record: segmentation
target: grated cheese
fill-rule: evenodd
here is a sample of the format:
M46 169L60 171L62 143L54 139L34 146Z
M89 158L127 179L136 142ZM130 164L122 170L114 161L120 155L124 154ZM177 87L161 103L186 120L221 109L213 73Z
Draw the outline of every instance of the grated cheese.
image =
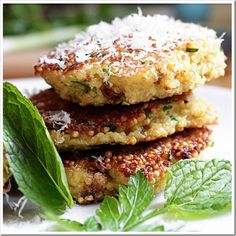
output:
M68 126L71 122L70 114L64 111L60 111L56 113L51 115L47 116L48 119L53 122L53 127L55 128L56 125L58 125L62 127L57 131L59 132L67 128L68 128Z
M144 16L139 8L138 14L132 14L122 19L120 18L115 18L111 23L103 22L88 27L86 31L76 35L75 39L60 45L48 55L40 58L40 63L52 64L56 64L62 69L66 68L67 62L70 66L68 55L73 53L75 57L74 64L87 64L96 55L96 63L101 64L107 68L112 65L119 68L124 73L125 68L138 68L144 66L141 60L156 60L156 57L152 57L152 55L159 55L159 57L167 57L169 51L182 46L187 42L197 40L202 40L207 41L211 46L211 42L217 42L221 43L222 37L218 38L215 31L199 25L190 23L184 23L179 20L176 20L165 15L150 15ZM104 74L104 81L108 80L108 76Z

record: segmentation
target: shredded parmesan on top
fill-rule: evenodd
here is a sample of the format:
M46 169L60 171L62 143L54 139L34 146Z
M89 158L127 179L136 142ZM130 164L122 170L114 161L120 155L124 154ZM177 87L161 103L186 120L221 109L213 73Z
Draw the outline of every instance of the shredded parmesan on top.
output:
M47 120L48 118L51 122L52 121L54 127L54 129L56 125L61 127L60 128L58 131L59 132L67 128L68 128L68 126L71 122L70 114L64 111L59 111L54 114L47 116Z
M68 55L72 53L75 58L74 63L82 64L95 57L97 58L96 63L108 63L107 66L111 65L111 60L107 60L112 57L112 69L115 71L124 64L127 66L135 69L142 66L141 60L149 53L148 60L156 60L150 56L150 53L159 53L160 56L166 55L165 53L172 50L188 41L202 39L209 42L217 40L222 41L222 38L217 38L216 31L191 23L184 23L179 20L176 20L165 15L152 15L143 16L141 10L139 10L138 14L132 14L122 19L116 18L110 23L102 22L88 27L86 31L76 35L75 39L63 44L59 44L57 48L49 53L48 55L40 58L40 63L53 64L57 64L61 69L65 69L69 60Z

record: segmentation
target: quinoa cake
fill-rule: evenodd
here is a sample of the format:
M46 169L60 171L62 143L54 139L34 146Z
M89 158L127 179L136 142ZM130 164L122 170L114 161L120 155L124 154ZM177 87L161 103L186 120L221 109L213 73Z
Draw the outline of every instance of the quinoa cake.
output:
M224 75L225 63L226 58L221 48L222 37L218 38L215 31L195 24L185 23L168 17L164 15L143 16L141 12L137 14L130 15L122 19L116 18L110 23L101 22L101 23L88 27L86 31L78 34L74 40L59 45L47 55L41 57L38 63L35 67L35 74L43 77L56 91L63 99L79 103L81 105L93 105L98 106L106 104L134 104L148 101L152 99L170 97L174 95L178 95L193 89L203 84L208 81Z
M115 195L120 184L126 185L130 176L134 175L140 169L148 179L150 184L153 184L156 193L164 188L167 169L170 165L181 159L187 159L197 157L200 152L208 146L211 131L208 128L204 127L202 128L187 129L166 138L159 139L151 142L140 143L135 145L119 146L112 146L97 150L91 150L78 153L71 153L69 152L61 154L65 169L70 190L74 199L81 204L95 203L101 201L105 195Z
M108 144L121 144L125 145L129 144L133 145L142 141L149 141L168 136L178 131L182 131L184 128L199 127L206 125L211 125L217 123L217 116L213 108L202 100L197 98L190 92L164 99L158 99L143 103L128 106L120 105L106 105L102 107L97 107L89 106L83 107L75 103L69 102L61 99L53 89L47 89L31 97L31 101L35 105L42 116L56 145L59 150L84 149L94 148L99 145Z

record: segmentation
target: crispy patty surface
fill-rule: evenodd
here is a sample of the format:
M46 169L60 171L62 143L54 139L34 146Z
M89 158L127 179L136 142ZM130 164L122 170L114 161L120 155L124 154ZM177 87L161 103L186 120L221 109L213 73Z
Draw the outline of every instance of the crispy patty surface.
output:
M76 36L75 39L67 43L61 44L47 55L40 58L39 62L35 67L35 74L42 76L49 84L53 86L58 94L64 99L78 103L83 106L86 105L92 105L99 106L105 104L134 104L148 101L152 99L169 97L186 92L204 84L205 82L223 75L226 66L225 61L225 56L221 48L222 39L216 37L216 31L193 24L184 23L162 15L144 16L141 14L134 14L123 19L117 18L110 24L104 22L90 27L84 32Z
M89 106L83 107L77 104L62 100L52 88L41 92L31 97L31 100L38 109L43 118L58 149L88 149L98 145L109 144L135 144L142 141L147 141L154 140L158 138L166 137L178 131L182 131L184 128L197 127L201 127L207 125L215 124L217 120L217 116L213 108L207 104L202 100L195 97L191 93L187 93L169 98L165 99L159 99L148 102L128 106L120 105L108 105L101 107L95 107Z
M104 195L115 195L120 184L126 185L130 176L134 175L140 169L148 179L150 184L153 184L156 192L160 191L164 188L167 169L170 165L181 159L187 159L195 157L204 149L208 146L208 144L211 132L207 127L200 128L188 129L165 138L160 139L150 142L140 143L133 146L132 145L122 146L111 146L96 150L92 150L76 153L67 152L61 154L65 168L70 190L75 200L81 204L86 204L101 201L104 197Z

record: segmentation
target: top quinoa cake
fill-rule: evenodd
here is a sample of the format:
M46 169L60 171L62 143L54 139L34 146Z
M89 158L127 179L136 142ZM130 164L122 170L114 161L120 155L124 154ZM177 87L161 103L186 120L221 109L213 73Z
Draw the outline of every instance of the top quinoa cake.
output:
M151 100L157 98L163 98L181 94L201 85L210 80L218 77L224 75L225 63L225 56L221 48L222 37L218 38L215 31L195 24L185 23L168 17L164 15L143 16L141 12L137 14L130 15L122 19L116 17L111 23L101 22L98 24L88 27L86 31L78 34L74 40L59 45L47 55L40 58L38 63L35 67L35 74L43 77L49 84L53 86L58 94L64 99L79 103L81 105L93 105L98 106L106 104L134 104Z

